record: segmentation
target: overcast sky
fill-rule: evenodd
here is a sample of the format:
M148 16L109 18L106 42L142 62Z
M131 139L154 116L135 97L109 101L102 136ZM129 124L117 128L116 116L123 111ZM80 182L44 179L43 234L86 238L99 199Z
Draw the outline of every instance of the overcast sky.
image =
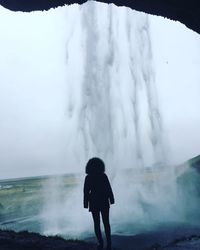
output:
M154 59L156 67L156 79L158 94L162 111L164 122L166 140L168 140L172 162L178 163L200 154L200 113L199 109L200 105L200 100L199 96L200 90L200 73L199 69L200 63L200 35L187 28L182 24L178 22L168 20L161 17L151 17L153 52Z
M66 21L66 7L46 12L22 13L14 13L0 7L0 171L0 179L15 177L48 174L59 172L72 172L72 169L63 169L65 162L65 150L67 146L67 139L65 133L67 126L65 114L66 110L66 47L67 41L66 31L68 27ZM199 94L200 90L200 35L188 29L182 24L159 17L152 17L151 22L151 31L156 79L160 108L162 112L165 135L172 162L179 163L200 153L200 114L199 110L200 104Z

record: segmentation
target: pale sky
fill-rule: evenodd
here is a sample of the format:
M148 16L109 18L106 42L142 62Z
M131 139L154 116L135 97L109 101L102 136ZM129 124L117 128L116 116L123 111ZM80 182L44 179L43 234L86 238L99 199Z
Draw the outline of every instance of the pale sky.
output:
M65 117L66 107L66 44L67 44L65 31L68 27L65 21L67 7L45 12L23 13L15 13L0 7L0 138L0 179L23 176L50 174L61 172L72 172L72 169L63 169L65 162L65 149L67 145L67 138L65 138L65 132L67 125ZM200 90L200 35L188 29L182 24L159 17L152 17L151 22L153 52L159 103L162 113L165 135L172 163L179 163L200 153L200 114L199 110L200 104L199 94Z
M200 113L199 109L200 105L200 100L199 96L200 90L200 73L199 69L200 63L200 35L187 28L183 24L160 17L153 17L151 20L153 49L154 53L154 58L156 66L156 79L159 98L163 116L166 133L166 139L169 140L169 148L172 159L172 162L178 163L200 154Z

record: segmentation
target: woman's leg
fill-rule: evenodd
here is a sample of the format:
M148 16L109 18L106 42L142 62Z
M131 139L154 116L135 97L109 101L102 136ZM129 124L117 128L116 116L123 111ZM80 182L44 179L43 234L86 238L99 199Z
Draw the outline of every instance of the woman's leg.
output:
M94 211L96 212L92 212L93 219L94 223L94 229L97 239L99 243L100 248L104 249L103 248L103 240L101 231L100 222L100 212L98 211Z
M107 241L107 250L111 250L111 230L109 220L109 208L106 209L101 211L102 218L105 230L105 233Z

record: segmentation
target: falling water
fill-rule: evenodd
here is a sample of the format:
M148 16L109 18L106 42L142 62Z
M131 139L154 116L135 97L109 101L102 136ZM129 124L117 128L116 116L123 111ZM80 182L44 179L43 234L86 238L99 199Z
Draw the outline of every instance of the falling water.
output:
M68 123L72 125L67 128L69 135L70 141L73 145L76 157L85 161L91 156L96 155L100 156L114 168L117 161L119 169L126 157L125 168L130 168L155 164L164 160L164 154L162 138L162 125L161 116L156 96L156 91L154 79L149 22L147 15L138 13L125 8L117 8L112 5L101 5L91 1L78 8L76 14L77 19L73 29L73 35L69 33L67 59L67 83L74 86L67 86L71 91L66 93L68 97L68 109L67 113ZM70 157L73 163L73 157L71 154ZM73 51L70 51L72 46L74 46ZM78 72L74 73L79 67Z
M134 174L150 166L162 166L165 162L162 121L157 98L153 65L149 19L148 15L125 8L118 8L113 5L107 5L89 1L82 6L74 5L72 10L73 20L65 26L68 33L66 53L66 65L67 107L66 112L67 126L66 130L68 145L66 149L68 164L74 167L75 172L83 173L85 164L89 157L96 156L101 157L106 163L107 171L110 175L119 205L113 209L113 219L116 225L126 223L132 216L134 222L142 221L150 223L155 214L160 212L163 208L171 209L166 203L173 199L173 195L165 197L165 201L160 202L162 198L159 181L155 184L147 183L142 179ZM46 214L48 221L45 225L45 232L56 233L77 233L77 225L83 224L83 228L78 227L80 233L89 230L88 219L82 207L82 183L66 196L66 201L57 202L56 217ZM56 228L52 228L51 220L56 223ZM62 220L62 225L58 223L59 215ZM51 207L52 200L46 203ZM123 203L128 205L122 210ZM52 188L51 182L48 188ZM128 175L122 173L127 173L128 169Z
M81 24L83 32L84 44L84 74L81 83L81 96L79 122L84 142L86 160L89 156L98 155L106 160L111 164L113 159L120 158L117 162L121 162L126 151L130 157L126 163L128 167L135 167L144 166L146 161L145 158L151 158L151 163L161 163L164 159L164 154L162 138L162 122L157 100L154 79L149 22L147 15L142 15L125 8L119 9L113 6L101 6L93 2L88 2L81 10ZM148 151L151 152L151 156L145 155L144 144L148 145ZM105 11L104 22L102 19L102 11Z

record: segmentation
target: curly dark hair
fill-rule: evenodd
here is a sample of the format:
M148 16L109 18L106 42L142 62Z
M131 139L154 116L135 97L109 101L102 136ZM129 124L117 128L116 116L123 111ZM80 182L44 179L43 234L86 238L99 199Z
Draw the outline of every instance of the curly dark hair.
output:
M101 174L105 172L105 165L103 161L104 160L99 159L101 158L93 157L95 158L92 158L87 162L85 170L86 174Z

